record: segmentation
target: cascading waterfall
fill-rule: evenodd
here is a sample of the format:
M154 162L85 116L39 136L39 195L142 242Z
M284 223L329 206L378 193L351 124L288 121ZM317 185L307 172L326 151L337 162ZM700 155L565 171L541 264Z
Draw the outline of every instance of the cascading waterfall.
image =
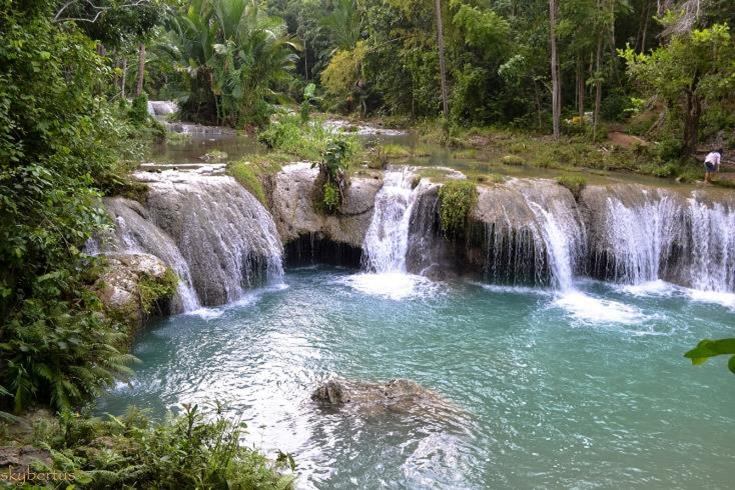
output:
M552 182L540 180L514 180L503 186L482 191L478 213L485 226L484 248L485 252L484 271L487 280L516 284L525 283L546 284L550 282L558 290L568 290L572 288L573 277L578 271L586 247L585 230L574 199L568 191Z
M229 176L204 176L189 172L166 171L161 173L138 172L135 177L148 183L149 188L147 206L153 222L174 240L190 268L194 286L202 303L209 306L222 304L239 299L248 289L281 281L283 275L282 260L282 246L272 217L260 202Z
M691 261L690 271L693 287L701 290L722 292L735 291L735 212L719 203L714 203L711 207L693 197L688 200L687 210L691 227L691 238L690 253Z
M272 218L263 205L232 178L223 176L204 176L189 172L167 171L159 173L140 172L135 175L137 179L148 183L149 189L146 207L134 201L120 198L109 199L104 203L116 222L115 243L102 247L112 251L132 252L143 251L158 257L175 270L180 278L178 296L179 307L174 311L191 311L202 305L214 306L237 300L250 288L279 282L282 278L282 246Z
M365 237L363 247L363 268L369 272L384 273L405 273L409 238L409 227L413 206L419 193L415 180L415 175L408 166L399 170L385 171L383 186L376 195L374 212L372 220Z
M590 272L597 278L629 284L639 284L660 279L702 290L723 292L735 290L735 257L732 251L735 244L735 212L729 203L708 203L697 192L687 195L673 191L645 189L641 186L630 185L609 189L595 189L588 197L593 238L590 242L591 253L589 258Z
M171 238L153 223L145 208L138 202L122 198L111 198L105 200L105 206L115 222L115 235L102 244L103 249L125 253L135 253L142 252L154 255L162 260L177 273L179 280L176 297L172 309L176 312L196 310L200 305L198 297L194 288L188 264Z

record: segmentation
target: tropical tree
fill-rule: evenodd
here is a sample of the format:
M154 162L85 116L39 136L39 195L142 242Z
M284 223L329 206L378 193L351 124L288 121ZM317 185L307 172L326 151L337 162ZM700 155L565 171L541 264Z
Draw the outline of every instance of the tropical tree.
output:
M716 24L711 27L673 35L668 45L660 47L649 54L638 54L630 47L620 53L628 62L628 71L631 77L638 81L643 90L662 99L665 103L674 121L681 126L682 153L687 156L695 151L699 138L700 119L705 106L717 105L723 98L731 96L735 81L735 48L727 25Z
M178 48L180 58L186 61L184 67L190 78L190 92L183 105L184 115L198 121L236 126L247 124L261 125L266 123L272 111L270 102L279 98L281 88L285 87L297 57L295 52L300 47L287 33L283 20L269 16L254 0L193 0L188 8L172 20L173 38Z

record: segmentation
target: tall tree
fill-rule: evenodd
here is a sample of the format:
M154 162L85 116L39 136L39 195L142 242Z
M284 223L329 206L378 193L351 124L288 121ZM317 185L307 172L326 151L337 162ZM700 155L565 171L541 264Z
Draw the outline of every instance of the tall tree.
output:
M438 55L439 59L440 78L442 105L442 109L445 120L448 120L449 116L449 109L448 92L446 71L445 48L442 17L440 0L434 0L434 7L436 20L437 42Z
M138 46L138 68L136 78L136 83L135 96L138 97L143 93L143 88L145 68L146 54L145 47L145 43L140 42Z
M556 34L557 20L557 5L556 0L549 0L550 47L550 58L552 85L552 107L553 135L556 140L560 137L561 98L560 74L559 69L559 63Z

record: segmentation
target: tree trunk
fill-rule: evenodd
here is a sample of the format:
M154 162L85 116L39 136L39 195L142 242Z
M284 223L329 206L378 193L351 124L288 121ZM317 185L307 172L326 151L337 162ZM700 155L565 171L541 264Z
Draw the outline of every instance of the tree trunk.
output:
M551 66L552 90L552 107L553 129L553 135L556 140L560 137L560 124L561 102L561 92L559 76L559 64L555 31L556 27L556 19L557 9L556 0L549 0L550 37L551 51L551 58L550 62Z
M578 112L580 119L580 124L584 124L585 94L585 87L584 72L583 63L580 55L577 61L576 73L577 79L577 96Z
M434 4L435 8L438 54L439 60L442 106L443 113L445 120L449 120L449 110L448 95L446 71L445 53L442 18L441 13L441 5L440 0L435 0Z
M121 98L124 100L126 97L126 86L127 64L127 58L123 58L122 63L121 89Z
M593 141L596 141L597 137L597 130L599 119L601 100L601 66L602 44L602 35L598 39L595 66L595 96L593 120Z
M308 54L308 46L306 36L304 36L303 45L304 43L304 50L303 48L304 56L304 69L305 81L308 82L309 80L309 75Z
M698 131L699 121L701 114L701 103L700 98L696 95L694 87L686 91L686 108L683 140L683 156L688 156L692 154L696 151L698 140ZM696 88L696 82L691 85Z
M143 92L144 73L145 65L145 59L146 55L145 50L145 44L140 42L138 52L138 70L137 75L135 95L136 97L140 96Z

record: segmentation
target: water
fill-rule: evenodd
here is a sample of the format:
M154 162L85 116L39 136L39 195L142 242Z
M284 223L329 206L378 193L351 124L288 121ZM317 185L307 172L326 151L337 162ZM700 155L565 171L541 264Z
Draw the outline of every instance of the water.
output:
M375 208L372 221L366 233L363 245L364 254L363 259L364 267L367 271L379 273L400 272L406 272L406 257L408 249L409 225L412 209L418 194L417 187L413 181L414 174L408 166L396 171L385 171L383 185L375 197Z
M122 384L100 399L97 410L120 414L129 403L149 408L159 415L182 402L228 401L232 417L242 416L249 426L249 442L273 455L276 448L295 454L302 488L517 488L546 487L725 488L731 486L735 451L732 428L735 423L733 379L722 358L695 368L681 354L702 338L732 335L732 309L690 299L690 291L659 282L630 289L596 282L577 282L569 293L464 283L441 283L399 301L353 288L348 270L312 268L289 271L284 278L287 288L259 290L245 297L240 303L163 320L140 337L134 352L142 361L130 386ZM399 377L413 379L459 406L467 414L451 422L389 414L363 417L320 411L308 398L317 381L334 374L349 378L378 381Z

